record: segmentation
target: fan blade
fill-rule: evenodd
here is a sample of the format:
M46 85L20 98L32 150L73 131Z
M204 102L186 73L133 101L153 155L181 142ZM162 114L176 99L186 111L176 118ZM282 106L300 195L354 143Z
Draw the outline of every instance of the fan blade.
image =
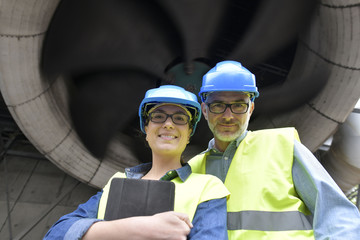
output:
M317 1L311 0L268 0L263 2L256 14L255 19L249 27L247 32L245 34L243 40L239 42L235 50L230 54L229 58L241 61L244 65L249 66L262 62L295 39L301 30L309 24L312 15L317 5Z
M116 133L121 128L137 115L137 110L142 99L147 89L155 87L155 77L133 71L108 71L77 76L73 79L75 83L75 90L71 92L70 105L70 112L74 127L79 137L87 149L95 156L99 158L104 157L109 143Z
M42 61L41 68L45 74L52 75L83 72L116 68L120 66L137 69L161 76L169 62L180 55L183 50L181 40L171 20L168 16L156 2L144 0L125 0L121 1L115 0L100 1L96 0L62 0L59 5L52 20L45 38L42 51Z

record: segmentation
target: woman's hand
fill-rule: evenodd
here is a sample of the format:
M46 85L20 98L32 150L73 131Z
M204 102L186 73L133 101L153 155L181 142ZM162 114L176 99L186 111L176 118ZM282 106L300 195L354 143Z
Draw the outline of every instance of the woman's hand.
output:
M155 238L150 239L161 239L186 240L187 235L189 234L192 227L193 227L191 222L187 215L187 214L176 212L171 211L167 212L161 213L154 215L152 220L155 220L151 226L150 231L157 235L151 235Z
M97 239L113 239L120 240L124 239L141 240L186 240L189 233L192 227L192 224L186 214L170 211L148 216L134 217L110 221L101 221L93 224L86 233L83 238L84 240Z

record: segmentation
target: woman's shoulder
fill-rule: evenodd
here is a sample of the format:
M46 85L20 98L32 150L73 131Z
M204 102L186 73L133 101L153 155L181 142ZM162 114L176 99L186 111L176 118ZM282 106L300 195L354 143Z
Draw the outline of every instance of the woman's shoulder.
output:
M126 177L125 173L121 172L116 172L111 178L110 180L114 178L125 178Z
M228 191L223 182L217 177L210 174L192 173L191 173L188 180L190 180L191 184L195 184L202 188L206 190L207 189L211 191L212 191L215 189L224 193Z
M200 188L201 188L203 192L210 192L212 196L214 193L215 195L224 197L229 195L230 193L221 180L215 176L208 174L191 173L187 181L189 180L189 182L192 186L196 185Z
M116 172L108 181L107 183L103 188L103 189L107 189L110 188L111 181L115 178L126 178L126 177L125 173L120 172Z
M192 172L189 177L189 178L198 179L202 181L215 182L217 182L223 184L221 180L217 177L213 175L209 174L205 174L197 173Z

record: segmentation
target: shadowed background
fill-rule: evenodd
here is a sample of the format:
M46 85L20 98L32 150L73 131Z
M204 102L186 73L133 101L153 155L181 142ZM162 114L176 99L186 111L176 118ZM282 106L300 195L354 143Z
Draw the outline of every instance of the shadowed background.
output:
M116 171L150 160L150 152L139 133L138 107L147 89L166 84L175 84L197 93L201 85L201 77L219 61L229 59L239 61L255 74L260 92L249 128L254 129L293 126L297 128L303 143L314 152L342 126L351 113L360 95L360 0L269 0L265 1L205 0L109 0L105 1L87 0L35 0L19 1L3 0L0 9L0 87L4 102L4 117L13 119L21 132L40 154L72 177L95 188L101 188ZM353 154L350 162L341 154L326 155L322 158L345 192L360 183L359 174L360 165L359 154ZM205 149L211 136L206 121L202 119L185 153L185 159ZM336 144L330 152L336 153L345 137L356 132L351 128L336 135ZM10 138L3 132L5 144L10 142ZM341 166L335 165L345 160Z

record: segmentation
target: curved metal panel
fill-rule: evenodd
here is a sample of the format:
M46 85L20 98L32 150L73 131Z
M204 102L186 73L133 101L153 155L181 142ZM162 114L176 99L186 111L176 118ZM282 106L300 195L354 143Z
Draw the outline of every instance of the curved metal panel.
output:
M147 89L156 85L158 80L135 80L132 87L124 81L121 88L130 94L136 94L126 111L128 118L119 125L119 129L111 140L105 158L96 158L90 154L78 137L69 113L69 104L72 86L67 75L48 78L40 73L41 52L46 30L59 1L55 0L41 0L15 1L7 0L2 2L0 21L0 85L2 93L12 115L23 132L39 151L59 167L76 178L93 186L102 187L114 172L146 160L146 149L131 130L138 127L136 99L140 101ZM335 132L338 124L344 122L360 95L359 79L360 75L360 39L359 1L322 1L310 25L298 38L298 47L286 80L281 87L274 90L270 87L261 89L262 99L256 103L258 112L249 126L253 129L269 127L294 126L298 129L303 142L313 151ZM159 74L160 81L168 80L166 70L184 58L186 65L197 59L205 59L208 65L227 57L231 51L224 53L225 45L216 45L220 32L218 26L225 26L223 21L212 28L208 28L203 34L194 31L201 28L207 22L193 22L194 26L187 32L188 25L192 21L181 21L183 13L173 19L176 36L182 36L181 42L182 56L177 55L179 50L165 51L161 62L150 62L154 68L149 68L153 75ZM211 137L203 120L196 133L202 137L194 137L185 154L188 156L201 150L207 140L205 136ZM160 7L166 9L170 16L179 10L187 13L186 8L190 6L201 10L206 2L182 1L185 5L181 8L166 1L158 1ZM213 24L224 18L226 9L235 5L240 8L240 3L236 1L219 1L220 6L213 19ZM271 115L271 101L286 103L292 94L303 98L293 105L282 105L275 115ZM194 38L197 34L205 40L197 42ZM205 44L206 36L214 37ZM132 56L134 62L144 63ZM320 91L317 95L309 100L310 96ZM308 89L308 84L317 89ZM129 102L119 106L126 107ZM290 106L291 110L284 112ZM305 105L300 104L305 101Z

